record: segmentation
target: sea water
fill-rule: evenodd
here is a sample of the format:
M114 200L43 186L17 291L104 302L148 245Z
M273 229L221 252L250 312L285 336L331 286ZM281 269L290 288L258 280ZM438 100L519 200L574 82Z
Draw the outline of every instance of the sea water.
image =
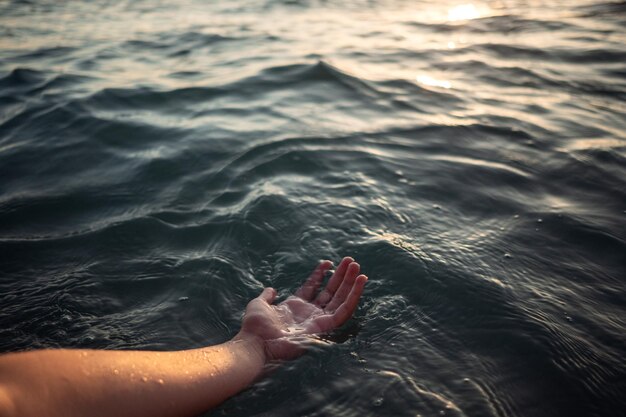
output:
M206 415L254 416L618 416L626 410L626 294L626 8L623 2L556 0L409 0L55 1L0 1L0 351L51 347L175 350L222 342L236 333L246 303L266 285L279 289L279 300L289 295L321 260L353 256L370 278L360 307L349 325L328 337L331 343L268 374L265 379Z

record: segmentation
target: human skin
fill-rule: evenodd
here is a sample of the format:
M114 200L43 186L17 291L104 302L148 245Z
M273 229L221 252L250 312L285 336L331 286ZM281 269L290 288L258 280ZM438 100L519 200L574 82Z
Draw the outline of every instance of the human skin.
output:
M340 263L324 288L320 291L325 274L332 266L331 261L322 261L296 293L277 305L273 304L277 294L273 288L267 288L247 305L240 332L232 339L222 344L195 349L168 352L59 349L41 350L0 355L0 417L61 416L65 417L82 416L129 416L140 417L193 416L213 407L244 389L257 379L267 363L295 358L304 352L307 343L315 335L326 333L344 324L357 308L367 277L359 273L361 268L352 258L346 257Z

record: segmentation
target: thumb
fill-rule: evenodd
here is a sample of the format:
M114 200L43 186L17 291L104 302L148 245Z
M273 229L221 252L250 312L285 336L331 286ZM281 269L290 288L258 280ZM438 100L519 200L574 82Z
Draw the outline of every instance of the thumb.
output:
M275 290L273 288L269 287L268 288L264 288L264 289L258 298L268 303L268 304L272 304L275 299L277 294Z

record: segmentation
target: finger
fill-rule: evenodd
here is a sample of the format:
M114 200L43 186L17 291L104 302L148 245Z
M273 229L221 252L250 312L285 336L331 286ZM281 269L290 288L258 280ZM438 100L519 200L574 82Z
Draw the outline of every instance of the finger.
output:
M275 299L277 294L275 289L268 287L267 286L257 298L262 299L260 300L264 301L269 304L272 304Z
M327 260L321 262L301 287L296 291L295 295L307 301L311 301L315 295L321 284L323 280L325 274L332 266L332 262Z
M333 323L336 328L344 324L353 314L357 307L365 285L368 279L368 277L364 275L359 275L355 281L351 290L345 301L341 304L333 314Z
M320 293L315 301L315 305L321 306L325 305L331 300L333 295L343 280L348 267L355 260L350 257L344 257L340 263L332 276L329 280L324 290Z
M335 293L333 297L324 308L326 312L333 312L343 303L350 292L356 279L359 274L360 269L360 265L355 262L350 264L346 273L344 279L339 288Z

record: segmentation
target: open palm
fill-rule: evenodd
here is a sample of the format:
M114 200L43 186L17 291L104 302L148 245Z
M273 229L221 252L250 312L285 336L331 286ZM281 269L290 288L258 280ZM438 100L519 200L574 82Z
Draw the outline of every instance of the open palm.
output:
M351 257L344 257L323 290L319 291L325 274L332 266L331 261L322 261L302 286L291 296L277 305L272 304L276 297L276 291L271 288L265 288L259 297L252 300L247 306L242 326L242 331L263 338L267 356L273 360L289 359L303 352L302 341L313 335L326 333L344 324L355 311L367 279L365 275L359 274L360 266Z

